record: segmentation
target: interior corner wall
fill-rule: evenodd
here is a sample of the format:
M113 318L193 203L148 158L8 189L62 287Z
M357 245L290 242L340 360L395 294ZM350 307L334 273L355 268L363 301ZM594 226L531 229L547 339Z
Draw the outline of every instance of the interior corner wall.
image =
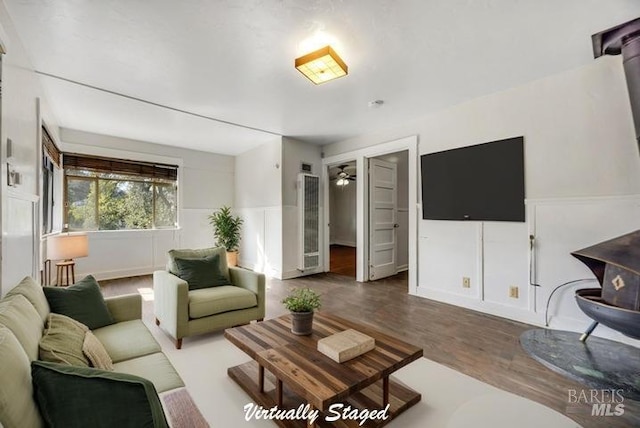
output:
M283 231L282 207L283 145L281 137L277 137L272 141L243 153L235 157L235 198L234 211L244 220L239 253L239 265L255 271L262 272L271 277L282 278L283 264Z
M105 279L148 274L165 266L168 250L176 248L206 248L214 245L214 236L207 216L224 205L234 206L234 157L152 143L148 142L61 128L60 133L63 151L137 160L178 164L178 217L179 229L166 230L106 231L89 232L89 257L76 259L78 276L91 273L98 279Z
M283 251L282 256L283 265L282 272L282 278L292 278L315 273L322 271L323 263L321 259L318 269L303 271L299 270L301 251L301 230L299 222L301 205L298 199L298 179L302 163L311 164L313 175L322 176L321 146L303 142L283 136L282 143L282 157L283 161L282 178L282 219L284 226L282 232ZM323 224L323 200L322 193L320 193L320 224ZM319 243L322 249L322 238Z
M553 289L567 281L593 277L589 270L570 255L571 251L638 229L640 225L640 156L635 139L627 89L620 57L602 57L585 66L461 104L386 131L361 136L323 147L326 156L349 152L412 134L419 134L419 155L523 135L525 140L526 223L468 222L420 220L418 234L409 238L418 241L418 295L534 324L544 324L545 305ZM573 298L574 287L568 287L555 294L548 310L552 327L579 331L585 329L591 322L577 307ZM599 327L594 334L611 337L622 341L639 343L605 327ZM530 275L541 287L529 286L529 260L535 265ZM519 298L509 298L509 286L519 287ZM533 254L529 252L529 234L536 236ZM471 277L471 288L462 288L462 277ZM579 286L594 286L593 281Z
M0 294L3 295L12 288L25 276L31 275L39 282L39 274L41 267L39 251L39 236L40 218L39 195L40 191L39 180L40 143L38 138L41 118L46 121L52 133L57 136L57 122L48 107L43 89L10 18L4 3L0 3L0 33L7 52L2 58L2 85L0 177L1 197L2 257ZM20 181L13 186L8 186L7 177L8 166L19 175ZM11 140L11 154L7 149L7 139Z

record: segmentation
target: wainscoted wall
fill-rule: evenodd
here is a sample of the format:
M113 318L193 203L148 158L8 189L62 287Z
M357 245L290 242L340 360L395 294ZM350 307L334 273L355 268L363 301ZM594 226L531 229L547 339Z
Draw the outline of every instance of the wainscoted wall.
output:
M89 257L76 259L76 279L87 274L92 274L98 279L106 279L147 274L154 270L163 268L166 263L166 251L176 247L179 240L177 236L179 232L174 230L143 230L141 231L105 231L88 233L89 245Z
M3 263L6 267L3 272L3 293L8 291L28 274L39 281L37 260L39 260L37 244L34 238L37 234L37 227L39 219L38 208L38 198L34 196L30 197L24 194L16 192L10 192L4 199L4 226L9 232L3 238L4 243ZM8 288L4 288L5 283Z
M167 260L167 252L172 249L181 248L206 248L214 245L214 236L207 217L214 209L183 209L180 222L182 226L178 229L172 230L109 231L92 232L88 233L90 257L76 259L76 279L88 274L92 274L98 279L108 279L148 274L156 270L165 268ZM55 267L52 274L55 281Z
M282 278L282 207L278 206L273 207L239 208L234 211L244 220L239 258L239 265L255 271L262 272L271 277Z
M582 279L586 281L560 288L550 300L548 315L551 327L585 330L591 321L578 309L573 297L576 289L598 287L598 283L585 265L569 254L574 251L634 230L640 217L640 197L584 198L541 200L528 201L528 224L518 223L421 221L420 252L422 260L438 260L440 263L425 263L420 266L418 295L469 307L535 324L544 324L547 301L555 288L567 282ZM600 326L599 334L627 341L626 337ZM518 286L519 298L508 297L510 286ZM462 277L470 277L471 288L462 287ZM531 282L540 286L530 285L529 262L533 266ZM529 235L534 235L533 250L530 252ZM617 221L610 221L612 214Z
M535 281L542 286L537 294L536 311L543 317L544 306L553 287L572 280L587 278L591 281L561 288L553 297L549 310L550 326L559 328L585 329L590 321L578 308L574 300L574 290L581 288L598 287L597 281L593 280L593 273L581 262L569 255L569 253L638 229L640 216L640 195L630 196L537 200L531 201L530 212L532 212L531 233L536 236L534 265ZM608 330L601 325L596 331L601 335L605 332L622 340L626 337Z
M542 326L547 298L556 286L571 280L593 277L569 252L640 228L640 156L635 140L627 90L621 62L618 57L606 57L583 67L470 101L433 114L391 130L357 137L324 147L325 156L346 155L357 150L413 134L419 134L419 155L521 135L525 137L525 178L527 201L527 223L455 222L420 220L417 236L408 237L418 242L418 295ZM552 327L580 331L588 327L589 321L578 309L573 296L574 287L567 287L554 294L549 311ZM634 343L640 343L600 326L594 333ZM529 234L535 237L534 258L530 261ZM509 286L519 287L519 299L509 297ZM462 277L470 277L471 288L462 288ZM529 286L529 273L541 287ZM593 286L588 281L579 287ZM408 162L419 162L418 156Z

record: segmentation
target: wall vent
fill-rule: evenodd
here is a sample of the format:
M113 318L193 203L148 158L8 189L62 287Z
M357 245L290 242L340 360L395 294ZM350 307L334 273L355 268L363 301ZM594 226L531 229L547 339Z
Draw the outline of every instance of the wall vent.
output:
M300 172L305 173L311 174L313 172L312 169L312 165L311 163L301 162L301 165Z
M304 271L319 267L320 263L320 245L319 241L320 231L320 221L319 192L320 186L319 177L314 175L299 173L298 197L301 249L299 263L299 270Z

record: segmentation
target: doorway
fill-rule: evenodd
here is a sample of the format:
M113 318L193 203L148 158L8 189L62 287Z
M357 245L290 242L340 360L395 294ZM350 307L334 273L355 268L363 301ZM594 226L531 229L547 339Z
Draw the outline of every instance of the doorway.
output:
M330 232L329 236L330 242L329 271L336 274L356 278L356 249L357 245L356 236L356 209L357 193L356 188L357 170L356 161L347 161L337 165L329 166L329 218Z
M408 290L409 294L417 295L418 277L418 213L420 209L417 197L419 193L418 166L418 138L416 134L388 142L372 145L351 151L327 156L323 160L324 218L329 219L324 225L323 242L323 260L325 273L330 271L330 214L329 187L331 182L329 172L330 167L355 159L358 172L363 178L368 174L367 165L370 158L404 151L408 151L408 194L407 198L408 236L408 259L406 267L399 265L399 270L406 269L406 275L408 279ZM365 282L369 280L369 258L368 251L369 247L368 180L362 179L356 179L356 281Z

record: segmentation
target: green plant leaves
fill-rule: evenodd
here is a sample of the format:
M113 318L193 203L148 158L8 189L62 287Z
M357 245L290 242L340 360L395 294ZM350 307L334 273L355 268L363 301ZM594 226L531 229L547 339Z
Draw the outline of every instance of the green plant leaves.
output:
M244 221L238 216L232 215L231 208L227 206L223 206L221 209L209 215L209 221L212 226L216 241L215 246L224 246L229 251L236 251L238 250L241 237L241 227Z

